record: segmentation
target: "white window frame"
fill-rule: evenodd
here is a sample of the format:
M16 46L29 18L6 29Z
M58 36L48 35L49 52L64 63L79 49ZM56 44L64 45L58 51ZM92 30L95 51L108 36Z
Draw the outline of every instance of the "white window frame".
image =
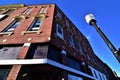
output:
M32 7L28 7L22 14L28 14L34 9Z
M102 73L90 66L89 67L91 70L94 78L96 78L96 80L101 80L102 77L102 80L107 80L106 75ZM101 79L100 77L101 75Z
M10 24L7 28L2 31L3 32L13 32L18 25L20 24L21 20L20 19L16 19L11 23ZM16 25L16 26L15 27L15 25Z
M62 19L62 15L58 10L57 12L57 16L61 19Z
M38 12L41 13L46 13L46 12L48 8L46 7L41 7L40 11Z
M31 27L27 30L30 31L38 31L39 30L42 23L42 19L38 18L35 18L30 26ZM34 27L34 25L35 25L37 20L41 20L40 21L39 27Z
M71 47L75 48L74 39L73 41L73 36L70 34L68 34L69 44L70 42Z
M56 34L59 38L64 39L63 27L61 25L57 24L56 25ZM60 28L61 32L60 34L59 30Z

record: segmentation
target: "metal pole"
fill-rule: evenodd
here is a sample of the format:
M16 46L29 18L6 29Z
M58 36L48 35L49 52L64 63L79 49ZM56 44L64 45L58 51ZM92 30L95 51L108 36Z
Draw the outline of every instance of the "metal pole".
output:
M99 34L105 42L109 48L112 52L115 57L116 57L120 64L120 51L117 51L117 50L107 37L105 35L97 25L96 22L92 21L91 20L91 25L94 26L94 27Z
M110 41L101 30L96 23L95 17L91 14L88 14L85 18L87 23L93 26L103 39L109 48L112 52L113 54L119 62L120 64L120 48L118 51Z

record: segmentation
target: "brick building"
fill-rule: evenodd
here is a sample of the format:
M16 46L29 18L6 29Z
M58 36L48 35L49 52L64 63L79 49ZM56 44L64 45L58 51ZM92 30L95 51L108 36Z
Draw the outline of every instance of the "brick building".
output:
M0 6L0 80L109 80L115 77L115 76L110 68L97 57L94 53L88 41L85 37L77 28L66 16L55 4L33 5L31 5L27 6L22 4L18 4L16 5L12 5Z

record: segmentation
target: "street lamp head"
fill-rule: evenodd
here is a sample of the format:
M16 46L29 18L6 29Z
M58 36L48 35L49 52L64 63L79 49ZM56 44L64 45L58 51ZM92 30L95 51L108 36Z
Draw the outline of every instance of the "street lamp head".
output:
M92 22L96 23L96 22L95 18L93 14L87 14L85 17L86 22L91 25L93 24L91 24Z

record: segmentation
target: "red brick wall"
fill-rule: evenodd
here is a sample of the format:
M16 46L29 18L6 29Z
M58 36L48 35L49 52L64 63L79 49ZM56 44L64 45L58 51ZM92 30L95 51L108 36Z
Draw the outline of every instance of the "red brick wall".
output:
M14 17L19 16L19 17L21 16L25 16L26 18L27 19L22 19L22 20L18 27L14 30L14 34L10 35L0 34L0 44L22 44L28 42L33 43L37 43L48 42L51 35L52 24L54 11L54 5L50 4L52 5L46 5L49 6L47 12L45 13L46 17L43 20L42 24L40 28L41 33L40 34L32 33L27 34L29 33L24 34L26 35L21 35L22 32L27 30L30 26L33 20L33 17L37 15L39 10L41 9L41 5L36 5L36 7L34 6L33 5L34 9L29 13L31 14L25 15L25 14L23 15L22 13L27 7L20 8L16 10L12 13L4 20L0 22L1 26L0 27L0 31L2 31L4 29L13 21ZM44 4L43 6L45 6ZM5 40L7 41L4 41Z

